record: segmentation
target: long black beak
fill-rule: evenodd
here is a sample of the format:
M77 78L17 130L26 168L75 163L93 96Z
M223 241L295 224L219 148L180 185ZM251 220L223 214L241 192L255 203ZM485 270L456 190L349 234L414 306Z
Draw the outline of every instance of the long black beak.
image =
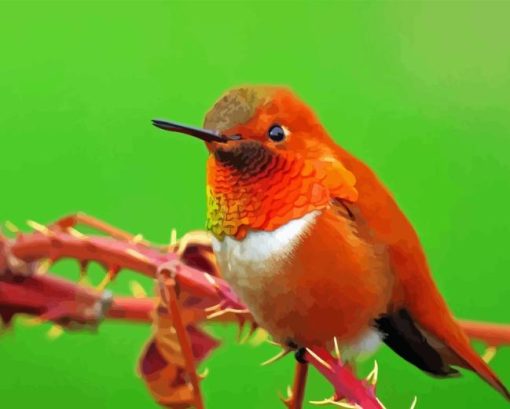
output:
M173 132L181 133L189 135L200 139L206 142L216 142L225 143L231 139L223 136L216 132L209 130L190 126L160 119L152 120L153 125L161 129Z

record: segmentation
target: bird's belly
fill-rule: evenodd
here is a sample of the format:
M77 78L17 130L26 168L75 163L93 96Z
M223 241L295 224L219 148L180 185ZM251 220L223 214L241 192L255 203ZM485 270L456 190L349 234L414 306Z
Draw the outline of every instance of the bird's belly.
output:
M222 274L250 309L256 321L270 332L276 342L291 342L301 345L326 344L336 337L345 345L364 345L365 339L375 339L370 329L371 320L381 312L376 311L384 302L373 302L372 288L356 277L361 272L352 260L347 260L347 265L343 265L342 258L350 250L337 243L339 237L324 237L325 232L320 228L324 223L324 214L315 210L300 219L293 220L271 232L252 231L241 241L226 236L222 241L213 238L213 246ZM345 270L354 268L354 272Z
M285 265L291 260L296 247L315 220L320 212L314 211L299 219L293 220L273 231L250 231L242 241L226 236L222 241L213 237L213 249L222 274L236 292L250 308L256 317L261 315L256 313L261 309L267 308L269 302L274 302L277 294L286 294L287 290L278 286L281 279L286 273Z
M291 313L291 300L300 297L291 289L287 266L292 262L296 247L306 235L320 213L316 210L299 219L293 220L273 231L250 231L242 241L226 236L222 241L213 237L213 249L223 276L247 305L258 323L267 329L275 338L279 338L279 334L284 335L284 329L280 330L272 319L267 319L268 312L277 306L282 316Z

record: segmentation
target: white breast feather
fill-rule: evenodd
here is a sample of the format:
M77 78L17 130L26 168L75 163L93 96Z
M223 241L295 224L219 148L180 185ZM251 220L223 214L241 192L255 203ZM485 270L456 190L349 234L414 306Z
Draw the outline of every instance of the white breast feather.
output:
M249 231L244 239L240 240L227 236L222 240L212 239L213 248L223 274L227 280L235 282L236 290L242 290L243 285L253 285L253 280L249 280L250 275L257 274L261 278L265 276L269 278L274 273L276 264L284 260L291 255L293 250L301 238L314 222L320 211L312 211L301 218L292 220L273 231Z

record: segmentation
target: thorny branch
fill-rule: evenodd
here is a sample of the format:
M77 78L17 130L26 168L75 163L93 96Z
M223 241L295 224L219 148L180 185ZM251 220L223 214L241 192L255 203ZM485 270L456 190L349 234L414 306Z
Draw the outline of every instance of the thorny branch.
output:
M207 319L251 324L250 334L257 328L249 312L239 299L221 278L206 233L193 231L177 242L174 236L169 246L157 246L148 242L140 235L132 235L89 216L79 214L66 217L48 227L35 222L27 222L34 232L24 234L12 224L6 225L17 237L10 239L0 233L0 318L7 325L17 313L32 314L42 321L51 321L67 329L97 326L104 318L153 323L154 335L145 348L140 361L139 371L157 402L171 408L204 407L199 385L204 376L196 373L196 365L219 344L198 327ZM311 347L306 349L303 358L320 372L333 386L335 393L333 397L316 403L370 409L383 408L375 394L375 383L377 379L377 365L366 380L358 380L342 362L339 356L333 357L326 349ZM104 287L126 268L156 279L156 294L155 298L113 297ZM78 260L82 278L90 262L94 261L103 265L107 272L104 280L96 289L46 274L52 264L64 258ZM498 347L510 344L510 326L466 321L459 321L469 337L485 342L488 347L483 357L487 360L493 358ZM301 409L308 364L298 364L294 386L286 403L290 409ZM85 224L105 233L109 236L85 235L74 228L78 224Z

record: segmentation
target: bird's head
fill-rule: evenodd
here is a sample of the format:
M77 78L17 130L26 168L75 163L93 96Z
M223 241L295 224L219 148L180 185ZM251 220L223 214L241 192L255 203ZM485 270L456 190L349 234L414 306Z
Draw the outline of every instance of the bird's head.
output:
M334 143L311 109L287 88L271 86L247 86L232 89L223 95L206 115L203 128L197 128L163 120L153 120L154 125L163 129L188 134L204 140L210 153L208 164L208 225L216 236L231 235L241 239L249 229L272 230L291 220L302 216L308 212L326 207L332 195L340 194L345 200L355 200L357 194L354 188L355 178L341 163L335 155Z

